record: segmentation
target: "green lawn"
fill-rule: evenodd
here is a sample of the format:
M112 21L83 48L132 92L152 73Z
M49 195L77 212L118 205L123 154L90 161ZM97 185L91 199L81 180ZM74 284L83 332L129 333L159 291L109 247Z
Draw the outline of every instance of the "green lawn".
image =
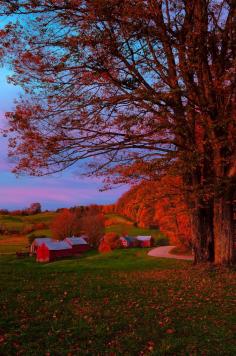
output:
M106 227L106 231L109 232L114 232L120 235L127 234L130 236L146 235L150 235L154 237L156 246L157 245L168 245L168 240L164 235L164 234L157 229L152 229L137 227L132 223L132 221L124 217L117 214L107 214L105 218L110 219L115 223L113 225Z
M0 308L1 312L0 325L0 355L8 355L164 355L236 355L235 322L235 287L236 275L234 271L197 268L192 266L191 262L150 258L146 254L147 250L141 249L116 250L108 255L100 255L95 252L89 252L83 258L60 261L49 264L37 264L33 258L17 259L13 256L0 256L0 263Z
M0 215L0 225L2 225L6 227L8 231L11 231L22 232L25 227L39 223L43 223L49 225L52 220L55 216L56 212L46 212L38 214L28 216L24 216L16 215L18 216L4 215Z
M14 231L18 235L8 234L4 235L0 235L0 254L6 254L10 253L15 254L16 251L25 250L27 245L29 245L29 241L28 236L34 235L35 237L44 235L47 236L51 236L50 223L55 216L56 212L46 212L38 214L27 216L20 216L0 215L0 225L3 225L9 231ZM35 226L36 230L31 233L24 235L24 229L30 226ZM34 224L44 223L46 228L42 229L38 229Z

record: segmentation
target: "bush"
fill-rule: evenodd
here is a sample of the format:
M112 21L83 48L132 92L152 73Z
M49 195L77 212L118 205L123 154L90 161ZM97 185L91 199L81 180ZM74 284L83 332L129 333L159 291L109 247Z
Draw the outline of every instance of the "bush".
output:
M25 235L29 234L34 231L35 231L34 225L31 224L29 225L24 226L23 230L22 228L22 233Z
M120 247L120 240L119 235L114 232L109 232L105 234L103 238L104 242L108 244L112 250L117 248Z
M154 241L154 246L168 246L169 244L169 240L168 238L163 236L164 237L161 237Z
M99 248L98 249L100 253L107 253L111 252L111 248L109 244L103 240L102 240L99 245Z
M48 228L48 225L42 222L34 224L34 230L44 230Z

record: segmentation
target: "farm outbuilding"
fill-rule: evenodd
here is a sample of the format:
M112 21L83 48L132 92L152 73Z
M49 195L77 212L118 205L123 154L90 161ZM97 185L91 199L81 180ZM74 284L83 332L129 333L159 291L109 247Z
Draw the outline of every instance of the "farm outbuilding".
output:
M153 240L152 236L138 236L136 237L138 244L138 246L143 248L146 247L151 247L153 244Z
M127 236L123 237L120 238L121 247L126 248L136 247L137 245L137 241L135 237Z
M46 237L44 238L38 238L34 239L34 240L31 245L30 248L30 254L32 255L36 254L38 247L42 245L43 243L52 242L53 242L53 239L51 238Z
M36 261L39 262L50 262L60 258L67 257L69 257L73 255L72 247L71 246L68 242L64 241L53 242L49 241L50 242L45 242L42 244L37 248L36 257Z
M84 238L80 237L69 237L64 240L72 247L72 251L74 255L75 254L85 252L89 250L90 248L89 244L85 240Z

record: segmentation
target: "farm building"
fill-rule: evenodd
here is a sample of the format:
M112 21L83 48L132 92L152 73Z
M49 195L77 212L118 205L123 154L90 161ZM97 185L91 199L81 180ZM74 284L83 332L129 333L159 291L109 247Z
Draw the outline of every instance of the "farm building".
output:
M124 236L126 237L121 237L120 239L121 247L126 248L135 247L137 246L137 242L136 238L128 236Z
M44 243L40 245L37 249L36 256L36 261L39 262L50 262L60 258L72 256L73 254L72 247L68 242L64 241L57 241L59 242L50 241L46 242L46 240Z
M36 238L33 242L30 247L30 253L33 254L31 255L36 254L38 247L42 245L43 243L52 242L53 242L53 239L52 238L48 238L44 237L46 238Z
M85 239L81 237L69 237L64 240L72 247L72 251L74 255L75 254L87 251L90 249L89 245Z
M81 238L88 242L89 238L87 235L81 235L80 238Z
M138 246L141 247L151 247L153 244L153 240L152 236L138 236L136 237L138 244Z

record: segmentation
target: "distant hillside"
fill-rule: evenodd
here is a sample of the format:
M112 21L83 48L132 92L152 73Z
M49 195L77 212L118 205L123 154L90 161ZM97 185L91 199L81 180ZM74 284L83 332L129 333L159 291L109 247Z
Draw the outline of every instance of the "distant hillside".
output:
M164 234L170 238L173 244L189 247L190 243L191 230L190 227L190 220L181 190L181 180L175 177L164 177L161 181L143 182L133 187L121 197L113 207L114 212L125 216L135 222L138 227L145 228L159 228Z

